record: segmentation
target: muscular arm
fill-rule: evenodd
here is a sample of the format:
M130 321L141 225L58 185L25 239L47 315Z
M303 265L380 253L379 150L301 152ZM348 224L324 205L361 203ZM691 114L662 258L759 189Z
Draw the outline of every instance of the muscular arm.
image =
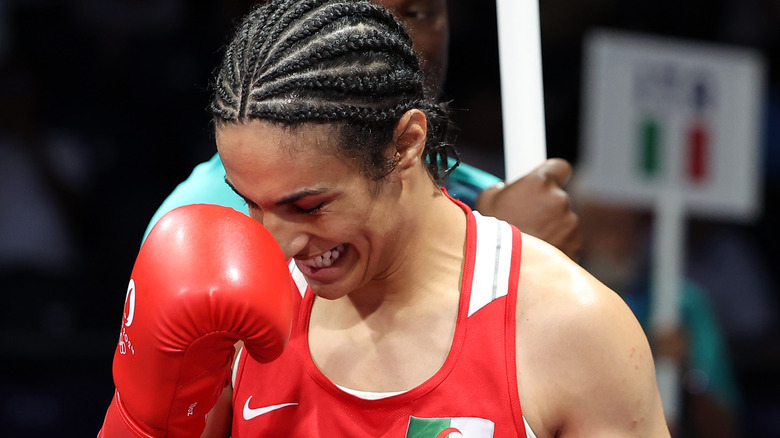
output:
M663 414L651 352L646 338L634 316L620 298L551 246L525 235L518 296L517 333L518 387L525 415L538 437L668 437L669 433Z

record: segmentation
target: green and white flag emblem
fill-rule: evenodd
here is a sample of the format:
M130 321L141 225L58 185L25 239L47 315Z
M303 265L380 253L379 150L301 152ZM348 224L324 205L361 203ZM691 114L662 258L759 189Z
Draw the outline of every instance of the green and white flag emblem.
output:
M466 438L492 438L494 433L494 422L483 418L469 417L435 418L419 418L411 416L406 434L406 438L453 438L461 437Z

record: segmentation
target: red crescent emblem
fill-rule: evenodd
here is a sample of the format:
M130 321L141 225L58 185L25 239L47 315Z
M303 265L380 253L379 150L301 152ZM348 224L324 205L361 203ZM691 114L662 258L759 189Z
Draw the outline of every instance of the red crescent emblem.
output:
M457 428L450 427L443 430L443 431L438 434L436 438L445 438L451 434L456 433L462 436L463 436L462 432L457 429Z

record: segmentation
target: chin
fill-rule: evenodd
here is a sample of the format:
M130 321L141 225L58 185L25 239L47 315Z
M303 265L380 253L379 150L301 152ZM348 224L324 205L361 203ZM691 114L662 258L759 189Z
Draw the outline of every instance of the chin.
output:
M336 300L342 298L347 295L344 288L336 286L332 284L324 285L312 284L308 284L315 296L328 300Z

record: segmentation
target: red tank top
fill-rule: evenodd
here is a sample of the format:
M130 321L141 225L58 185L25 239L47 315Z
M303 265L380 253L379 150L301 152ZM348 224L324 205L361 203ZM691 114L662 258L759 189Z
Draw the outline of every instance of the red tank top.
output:
M343 391L318 370L309 353L307 335L309 318L314 296L308 288L302 275L291 265L299 296L295 299L296 315L289 344L281 358L267 364L258 363L246 354L241 354L237 365L233 399L233 438L278 437L350 437L425 438L452 437L483 438L526 437L517 388L515 347L516 295L521 253L521 233L505 222L468 212L467 241L459 313L451 349L441 369L427 381L406 392L377 400L367 400Z

